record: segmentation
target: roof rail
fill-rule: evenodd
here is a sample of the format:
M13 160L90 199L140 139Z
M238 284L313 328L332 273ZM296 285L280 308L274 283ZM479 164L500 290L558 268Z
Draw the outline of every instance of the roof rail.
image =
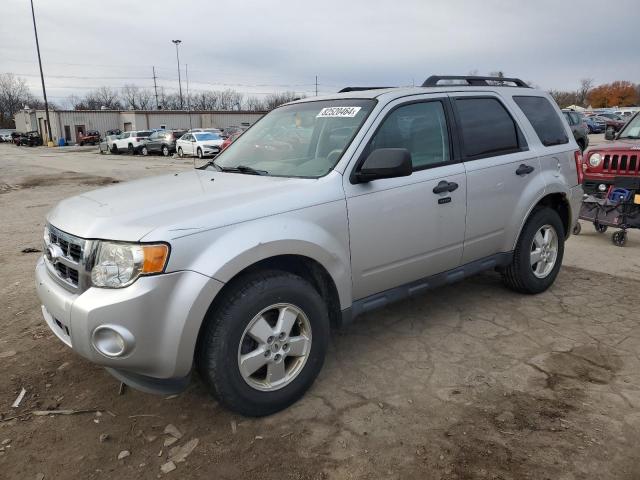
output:
M394 87L386 87L382 86L374 87L355 86L353 87L346 87L340 90L338 93L342 93L359 91L374 90L381 89L396 88Z
M438 83L443 80L459 80L466 81L468 86L493 86L489 82L511 83L518 87L531 88L525 82L518 78L482 76L450 76L446 75L442 76L433 75L426 79L422 86L423 87L432 87L439 86Z

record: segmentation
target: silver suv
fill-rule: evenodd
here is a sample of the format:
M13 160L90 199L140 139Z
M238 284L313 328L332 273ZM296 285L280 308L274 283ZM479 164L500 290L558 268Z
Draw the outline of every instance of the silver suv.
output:
M45 253L36 266L36 284L45 320L57 337L84 358L106 367L118 379L144 391L170 393L185 388L195 367L220 402L243 415L269 415L295 402L310 387L322 367L332 326L343 325L362 313L488 269L500 271L508 288L530 294L542 292L554 282L561 265L565 242L577 217L581 196L581 153L561 112L547 93L529 88L518 79L475 77L430 77L420 88L346 89L342 93L297 101L277 108L254 125L216 159L193 171L139 180L96 190L62 201L48 215L44 236Z

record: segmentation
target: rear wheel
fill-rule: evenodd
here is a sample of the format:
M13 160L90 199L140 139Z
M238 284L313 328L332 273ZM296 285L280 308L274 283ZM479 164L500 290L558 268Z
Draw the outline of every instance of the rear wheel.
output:
M594 227L596 231L597 232L601 234L605 233L607 231L608 227L608 226L600 224L596 222L594 222Z
M185 155L183 155L183 151L182 147L179 147L177 152L179 157L181 158Z
M165 157L169 156L170 152L168 146L164 145L163 147L162 145L162 153Z
M142 146L140 150L140 152L143 156L147 156L149 152L148 153L148 148L146 146Z
M118 153L118 148L116 144L115 143L112 145L111 152L114 153Z
M503 280L508 287L518 292L531 294L543 292L553 284L561 266L564 250L564 228L560 217L556 211L550 208L545 207L534 210L527 221L521 233L517 243L512 262L503 272Z
M135 152L134 148L132 144L128 144L127 150L128 154L133 155Z
M604 132L610 135L614 135L615 133L615 128L612 126L608 126Z
M316 289L300 276L278 271L267 271L245 275L230 284L208 313L200 336L196 361L198 369L215 396L226 407L244 415L253 416L269 415L287 407L299 399L312 384L322 367L329 339L329 321L326 306Z
M612 237L612 241L616 246L620 247L624 247L624 244L625 246L627 240L627 236L626 231L621 230L614 233L613 233Z
M578 222L576 222L574 226L572 231L573 235L579 235L581 232L581 224Z

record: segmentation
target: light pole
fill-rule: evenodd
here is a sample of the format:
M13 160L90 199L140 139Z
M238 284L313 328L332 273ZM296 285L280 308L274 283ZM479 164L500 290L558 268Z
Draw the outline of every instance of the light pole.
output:
M174 43L176 47L176 54L178 71L179 81L179 85L180 105L180 109L183 109L183 99L181 85L181 76L180 69L179 56L178 47L181 42L181 40L177 39L176 40L172 40L172 43Z
M52 137L51 126L49 115L49 111L44 79L39 46L35 16L33 4L33 0L31 0L31 5L33 22L39 65L45 107L47 127L48 139L49 143L53 143Z

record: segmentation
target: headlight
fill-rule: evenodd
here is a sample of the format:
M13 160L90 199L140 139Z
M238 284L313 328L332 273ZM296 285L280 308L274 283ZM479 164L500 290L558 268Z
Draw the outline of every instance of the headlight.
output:
M601 155L599 153L595 153L589 156L589 165L592 167L596 167L601 164L602 159Z
M161 273L164 269L168 258L169 250L168 246L163 244L152 245L109 242L100 242L97 250L95 264L91 272L92 286L108 288L121 288L132 284L139 276L157 273Z

